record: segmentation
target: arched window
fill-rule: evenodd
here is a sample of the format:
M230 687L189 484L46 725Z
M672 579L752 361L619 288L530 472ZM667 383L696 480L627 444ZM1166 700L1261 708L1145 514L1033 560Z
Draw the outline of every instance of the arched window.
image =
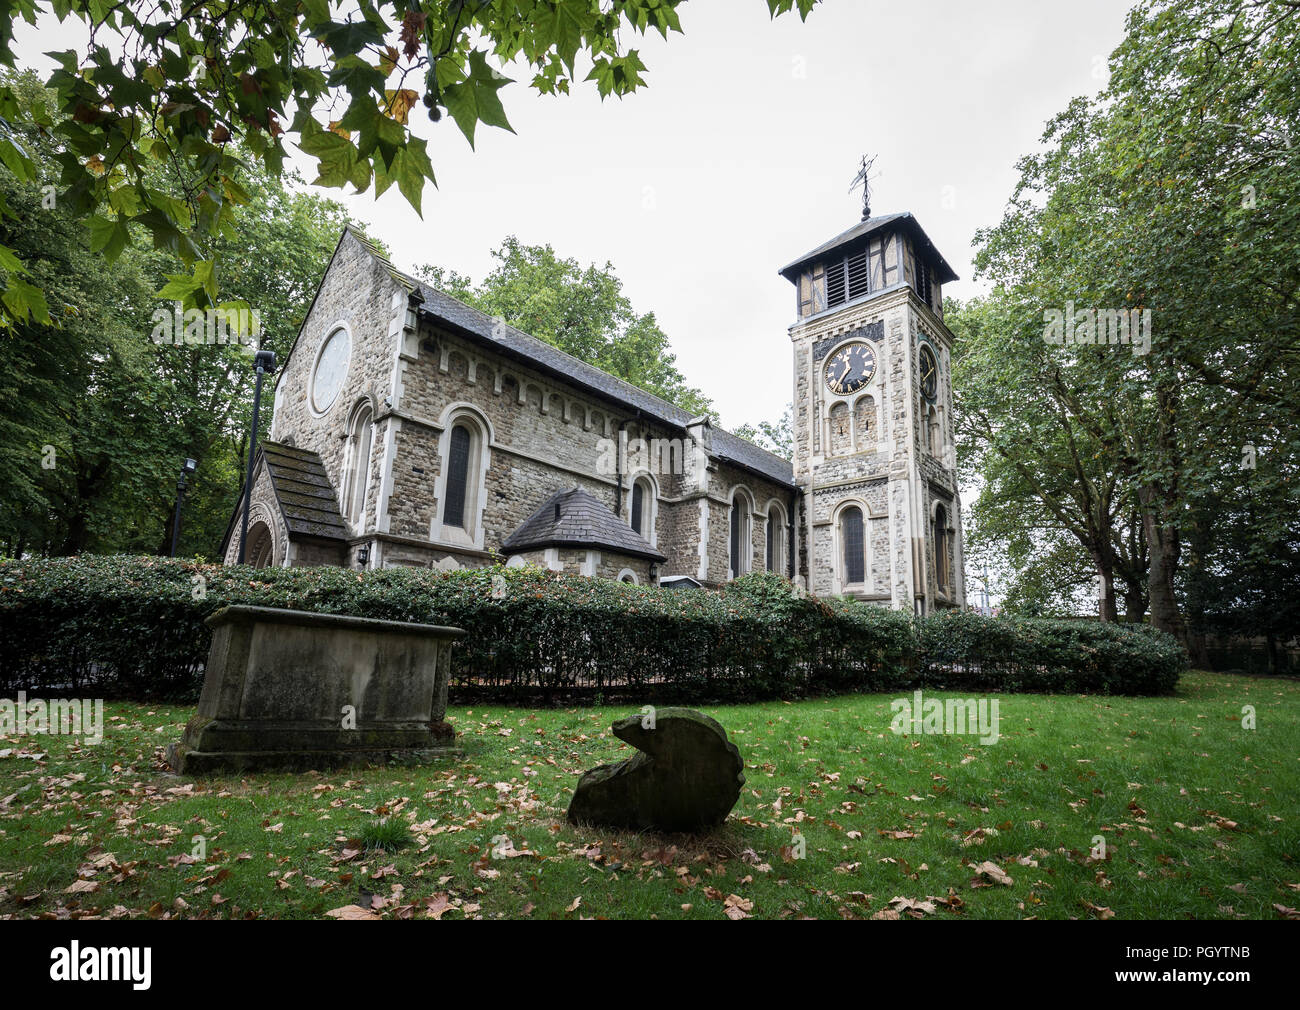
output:
M731 577L735 578L748 573L751 569L753 549L752 544L752 505L744 492L737 490L732 497L730 513L730 565Z
M766 571L780 574L785 570L784 548L786 532L785 516L779 505L774 503L769 506L766 523Z
M485 528L484 517L488 505L487 476L491 463L492 430L488 421L476 407L468 403L456 403L445 408L439 419L443 427L438 446L440 465L432 487L437 506L430 522L430 539L438 543L484 549Z
M352 425L347 454L348 464L344 487L344 501L347 518L354 526L361 521L364 510L373 439L373 413L368 404L357 410Z
M938 589L946 595L951 592L950 534L947 513L943 505L938 505L935 510L933 535L936 564L936 578Z
M246 554L246 562L256 568L272 566L274 555L274 543L271 531L265 522L258 521L249 529L249 544Z
M443 521L445 526L467 529L465 518L472 438L469 428L463 424L457 424L451 431L447 459L445 502Z
M845 586L865 584L865 549L863 515L861 509L856 506L850 506L840 513L840 539L842 547L842 581Z
M655 546L656 540L657 490L651 478L644 475L634 480L630 498L630 524L633 530L649 543Z

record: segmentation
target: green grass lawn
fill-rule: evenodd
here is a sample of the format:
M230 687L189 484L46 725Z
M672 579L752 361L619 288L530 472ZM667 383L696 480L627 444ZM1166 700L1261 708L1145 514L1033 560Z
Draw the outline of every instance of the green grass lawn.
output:
M0 917L323 917L326 913L401 918L757 917L1092 918L1275 918L1300 905L1300 683L1193 673L1169 699L1001 695L999 743L984 747L972 736L900 736L890 732L892 694L707 709L724 724L745 759L747 783L727 825L705 837L661 837L574 829L563 818L576 778L585 768L630 754L608 725L636 708L548 710L457 708L449 712L466 754L433 765L191 781L167 774L161 754L193 710L120 703L106 706L106 739L94 747L69 737L0 737ZM1242 706L1255 706L1257 729L1242 728ZM1106 859L1093 858L1094 837L1106 839ZM206 851L196 860L194 836L203 836ZM804 840L803 859L791 846L797 832Z

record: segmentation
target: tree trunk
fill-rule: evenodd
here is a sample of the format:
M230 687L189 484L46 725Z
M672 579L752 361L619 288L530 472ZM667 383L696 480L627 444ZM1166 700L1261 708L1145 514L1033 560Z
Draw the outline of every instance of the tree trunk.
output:
M88 537L88 522L83 510L79 507L76 514L68 518L63 540L58 552L59 556L70 557L82 553Z
M73 556L81 553L89 546L89 518L93 500L102 490L109 473L108 459L100 459L86 470L79 468L75 478L76 498L71 510L62 544L58 552L59 556Z
M1147 610L1147 601L1144 586L1144 581L1129 575L1124 575L1125 619L1127 623L1141 623Z
M1175 596L1173 582L1179 555L1179 542L1177 528L1163 520L1159 491L1151 485L1145 485L1139 490L1144 530L1150 553L1150 563L1148 573L1148 591L1150 604L1151 622L1154 626L1173 635L1186 646L1187 642L1185 625Z
M1113 571L1109 561L1098 554L1094 554L1093 559L1096 568L1099 581L1099 619L1105 623L1116 623L1118 618L1114 592L1114 580Z
M1188 650L1191 665L1196 669L1207 670L1211 669L1212 665L1205 633L1196 633L1188 631L1186 646Z

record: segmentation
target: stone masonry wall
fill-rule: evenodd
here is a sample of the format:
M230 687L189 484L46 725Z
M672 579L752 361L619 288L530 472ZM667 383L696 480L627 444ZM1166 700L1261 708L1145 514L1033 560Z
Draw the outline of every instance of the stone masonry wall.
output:
M730 577L730 507L738 488L751 501L749 568L766 568L767 511L775 504L781 511L781 572L788 570L789 490L711 455L703 472L685 466L689 451L670 462L642 457L616 486L610 450L620 440L682 444L682 432L645 422L626 408L418 319L404 282L350 230L344 236L275 387L270 439L318 452L339 496L345 491L349 426L360 403L371 406L374 428L362 517L343 562L355 563L359 547L370 546L372 565L482 565L501 558L501 543L555 491L581 486L630 522L632 482L647 473L654 489L652 542L667 558L660 575L685 575L715 586ZM802 487L796 557L809 588L818 594L840 593L836 515L849 502L863 508L868 561L864 598L910 609L919 590L927 608L965 603L960 503L951 462L951 334L932 310L903 287L791 327L796 480ZM483 476L471 475L471 498L482 521L469 537L440 527L439 496L448 427L465 417L482 433ZM822 378L825 355L814 360L813 346L869 325L882 329L874 380L853 398L831 398ZM325 338L342 326L350 336L349 361L341 392L322 414L309 403L312 373ZM926 403L920 395L915 351L923 335L935 348L941 365L935 443L928 450L922 437ZM953 594L946 600L936 596L932 522L935 502L944 502L952 527ZM553 553L550 564L612 577L630 567L644 583L650 563L579 552L567 559ZM282 521L276 523L276 563L304 564L328 562L334 550L285 542ZM255 502L279 519L264 473L254 487ZM839 401L850 436L827 428L829 410ZM226 556L238 553L238 528Z
M356 534L377 529L377 504L387 461L385 448L394 433L381 419L386 399L391 396L397 345L392 322L406 316L406 289L392 274L388 265L349 229L342 238L288 358L282 362L275 393L270 439L319 453L338 495L342 496L347 427L358 404L368 400L376 417L364 512ZM309 401L313 369L323 342L340 325L349 330L351 347L346 377L338 396L322 416Z
M818 594L841 594L842 551L836 520L841 509L852 503L863 509L867 560L866 583L857 595L907 610L921 592L927 611L943 603L963 603L959 501L951 461L951 335L937 315L920 303L909 288L902 287L790 328L795 361L795 479L810 489L804 527L810 548L807 573L809 589ZM867 327L877 327L883 338L874 342L878 365L871 383L846 400L851 408L835 416L852 417L857 449L830 424L832 406L847 399L830 393L823 380L822 368L837 339ZM939 353L940 379L936 406L940 433L929 451L922 441L925 401L920 392L916 355L922 332ZM932 521L934 501L943 500L952 518L954 594L943 601L936 596ZM814 346L825 352L814 361Z
M781 558L788 558L789 489L712 457L702 476L690 468L690 441L679 431L643 421L631 411L416 317L405 285L370 247L349 230L342 239L296 343L277 379L270 439L318 452L340 498L345 492L349 427L360 403L370 404L374 426L363 513L345 561L354 564L364 537L371 550L371 565L483 565L502 558L501 543L555 491L581 486L630 522L632 481L647 473L654 491L652 544L668 558L659 573L685 575L716 585L729 578L730 507L735 489L742 487L752 501L750 568L762 571L766 562L767 510L774 501L781 509ZM480 484L471 473L472 533L440 528L439 497L448 427L463 418L483 435L479 451L488 461ZM312 374L324 340L340 326L349 331L350 351L346 377L334 403L321 414L310 403ZM646 452L616 485L611 452L622 434L633 447L640 438L648 450L673 444L672 460ZM650 563L602 558L596 566L606 576L630 567L644 583ZM319 552L305 551L301 558L315 560Z
M483 548L499 552L500 544L555 491L581 486L630 522L632 482L647 472L655 489L653 543L667 558L661 573L699 576L700 500L708 501L707 573L702 581L726 581L730 499L733 487L744 482L762 510L772 498L785 503L785 489L724 463L710 468L704 493L686 467L690 454L680 431L643 422L575 386L566 385L467 340L425 323L420 330L417 354L403 356L400 382L402 423L389 508L393 535L427 539L439 508L435 487L443 464L440 439L454 411L464 411L486 431L489 458L482 509ZM765 517L752 520L754 566L761 569L765 556ZM621 495L612 472L621 430L629 448ZM646 447L636 453L638 440Z

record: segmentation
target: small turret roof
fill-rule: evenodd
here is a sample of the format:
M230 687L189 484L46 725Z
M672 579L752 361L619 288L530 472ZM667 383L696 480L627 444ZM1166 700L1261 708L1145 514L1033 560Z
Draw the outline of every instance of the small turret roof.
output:
M959 279L931 241L914 216L909 211L872 217L862 221L783 267L778 273L795 283L799 274L805 266L822 259L838 249L855 243L874 233L891 226L895 229L906 231L921 248L926 251L938 269L937 276L940 283L948 283Z
M667 559L602 503L586 491L576 488L554 493L502 543L502 551L508 553L551 547L591 548L663 562Z

